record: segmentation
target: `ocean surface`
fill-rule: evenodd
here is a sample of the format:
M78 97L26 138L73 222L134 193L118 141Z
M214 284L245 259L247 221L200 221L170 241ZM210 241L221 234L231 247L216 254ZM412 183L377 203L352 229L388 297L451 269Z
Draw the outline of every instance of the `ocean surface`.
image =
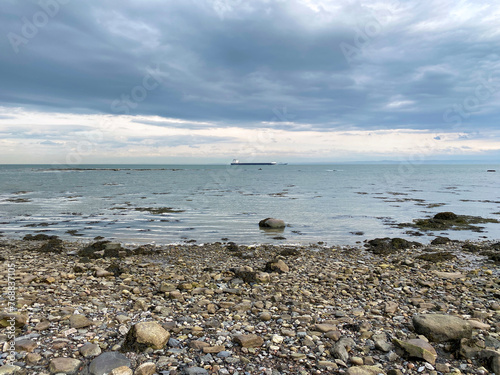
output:
M395 224L430 217L439 212L450 211L460 214L500 219L500 165L432 165L402 164L237 166L221 165L81 165L64 169L46 165L0 165L0 234L5 237L20 238L27 234L55 234L67 239L90 241L97 236L127 244L197 242L233 241L242 244L270 243L277 244L307 244L321 242L331 245L352 245L358 242L379 237L401 237L426 243L439 234L455 239L500 239L500 223L479 224L484 227L483 232L465 231L425 232L423 236L413 236L410 228L397 228ZM288 225L282 232L259 230L258 222L268 216L283 219Z

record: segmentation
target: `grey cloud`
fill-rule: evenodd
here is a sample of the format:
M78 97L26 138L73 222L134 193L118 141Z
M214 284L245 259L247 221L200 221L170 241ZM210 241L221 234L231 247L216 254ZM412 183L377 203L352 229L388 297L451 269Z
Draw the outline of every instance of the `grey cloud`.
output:
M71 1L66 5L61 4L57 13L15 52L8 38L9 32L22 36L23 17L31 21L41 9L36 0L21 2L2 2L0 16L0 47L4 52L0 58L1 102L3 106L20 106L44 111L152 115L187 120L185 124L154 123L158 126L175 126L196 129L204 126L189 121L210 121L222 126L258 127L264 122L274 122L275 127L296 131L307 130L400 128L437 129L496 128L500 109L491 105L494 95L479 102L480 108L488 108L488 113L468 111L465 116L456 111L444 117L444 113L476 93L477 76L500 77L497 51L500 39L491 22L481 22L499 5L489 5L473 19L459 23L450 16L450 9L458 5L454 1L402 2L395 11L387 6L376 12L360 2L338 2L342 9L336 14L324 9L316 14L297 0L277 1L228 2L235 8L215 8L212 1L120 1ZM379 23L379 31L362 46L355 45L360 32L373 20ZM339 47L342 42L353 46L361 52L349 63ZM397 95L413 103L403 111L386 106ZM296 117L283 121L272 111L276 107L285 106ZM144 80L157 67L154 80ZM290 120L298 125L286 127Z

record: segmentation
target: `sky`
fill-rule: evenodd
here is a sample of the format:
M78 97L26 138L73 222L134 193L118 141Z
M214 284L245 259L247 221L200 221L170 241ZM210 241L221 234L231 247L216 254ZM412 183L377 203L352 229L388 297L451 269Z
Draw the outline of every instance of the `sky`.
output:
M477 0L373 0L195 0L1 0L0 11L0 164L35 163L70 165L90 163L229 163L234 157L243 161L319 162L466 160L500 162L500 3Z

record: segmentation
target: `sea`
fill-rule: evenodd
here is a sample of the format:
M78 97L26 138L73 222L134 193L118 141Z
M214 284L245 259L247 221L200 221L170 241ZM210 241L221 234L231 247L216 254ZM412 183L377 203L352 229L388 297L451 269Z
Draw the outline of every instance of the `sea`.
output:
M480 231L442 231L424 232L398 225L434 215L445 211L500 220L500 164L422 164L403 162L395 164L274 165L269 166L191 165L89 165L67 166L35 165L0 165L0 235L7 238L21 238L28 234L42 233L59 236L64 239L88 242L100 237L125 244L169 244L221 242L235 242L239 244L355 245L374 238L397 237L427 243L438 235L460 240L500 240L500 223L479 224ZM269 217L283 219L287 225L283 230L271 231L259 228L259 221Z

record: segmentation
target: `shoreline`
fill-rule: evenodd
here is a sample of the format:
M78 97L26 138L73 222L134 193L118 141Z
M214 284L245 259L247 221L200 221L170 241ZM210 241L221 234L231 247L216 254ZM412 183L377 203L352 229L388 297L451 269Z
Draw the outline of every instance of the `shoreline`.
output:
M29 241L0 238L2 261L2 290L7 287L8 263L15 266L16 299L18 311L16 337L17 373L48 374L65 358L72 358L73 368L61 373L92 373L96 360L111 365L120 359L137 374L307 374L339 373L358 374L414 374L467 373L482 374L491 373L500 354L500 270L499 265L484 255L494 242L456 241L419 247L411 243L403 243L401 248L390 248L391 243L375 244L369 249L364 246L320 246L262 245L248 246L226 243L143 246L133 249L112 243L88 246L80 241ZM471 329L471 334L440 343L414 329L414 316L427 314L460 317ZM153 322L163 330L168 338L158 350L138 345L131 333L132 328L145 321ZM429 340L437 358L415 359L400 344L419 338ZM9 345L4 327L0 332L2 345ZM500 252L488 250L491 258ZM3 294L2 313L7 301Z

